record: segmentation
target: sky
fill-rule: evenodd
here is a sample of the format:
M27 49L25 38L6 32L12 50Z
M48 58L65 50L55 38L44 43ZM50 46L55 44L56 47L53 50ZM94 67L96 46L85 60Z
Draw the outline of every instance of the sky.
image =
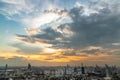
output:
M0 66L5 66L3 65L7 64L11 66L24 66L28 64L29 63L34 66L63 66L68 64L72 66L79 66L82 62L86 65L101 65L101 66L105 64L111 65L115 65L120 66L120 31L120 1L118 0L0 0Z

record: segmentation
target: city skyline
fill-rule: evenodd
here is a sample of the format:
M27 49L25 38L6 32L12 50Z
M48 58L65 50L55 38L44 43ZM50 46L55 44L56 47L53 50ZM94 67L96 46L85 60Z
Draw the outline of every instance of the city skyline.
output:
M106 64L111 65L115 65L120 66L120 31L120 9L119 11L120 5L120 1L116 0L0 0L0 66L5 66L3 65L7 64L11 66L26 66L26 64L31 63L31 65L36 66L64 66L68 64L72 66L80 66L82 62L86 65L95 65L97 64L101 66L102 65Z

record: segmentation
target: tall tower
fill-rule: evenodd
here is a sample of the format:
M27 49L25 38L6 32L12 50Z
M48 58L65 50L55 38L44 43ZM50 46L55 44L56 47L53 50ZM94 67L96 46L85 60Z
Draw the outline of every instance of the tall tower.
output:
M66 66L64 69L64 75L63 73L64 77L67 73Z
M104 66L106 66L105 70L106 74L106 77L103 78L106 80L111 80L112 79L109 74L109 68L107 64Z
M7 70L8 66L8 64L5 65L5 70Z
M31 64L29 62L27 69L30 70L31 70Z
M109 74L109 68L107 64L105 64L106 69L105 67L106 77L107 77L111 76Z
M104 70L106 71L106 77L109 77L109 73L108 69Z
M74 72L77 72L77 67L74 67Z
M81 73L84 74L85 74L85 69L83 65L83 63L81 63Z

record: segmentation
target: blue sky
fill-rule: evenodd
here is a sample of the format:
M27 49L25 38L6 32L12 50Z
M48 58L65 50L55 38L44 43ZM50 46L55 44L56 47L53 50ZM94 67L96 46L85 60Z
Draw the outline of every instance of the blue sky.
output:
M53 66L70 64L71 65L79 65L83 62L87 65L94 65L98 63L100 63L97 65L105 65L103 64L107 63L110 65L118 65L119 67L120 55L120 35L119 37L120 31L119 23L120 19L120 2L117 1L119 0L43 0L0 0L0 42L1 40L0 47L0 65L3 65L8 64L12 66L17 66L18 61L20 66L25 66L25 64L29 63L29 62L35 66Z

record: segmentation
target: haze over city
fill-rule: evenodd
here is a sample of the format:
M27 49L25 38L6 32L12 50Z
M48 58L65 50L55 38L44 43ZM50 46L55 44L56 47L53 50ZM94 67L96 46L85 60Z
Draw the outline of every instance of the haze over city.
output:
M82 62L86 65L98 65L103 66L104 64L120 66L120 11L120 1L118 0L0 0L0 66L5 66L3 65L7 64L11 66L26 66L26 64L31 63L32 66L63 66L67 64L71 65L72 66L79 66Z

